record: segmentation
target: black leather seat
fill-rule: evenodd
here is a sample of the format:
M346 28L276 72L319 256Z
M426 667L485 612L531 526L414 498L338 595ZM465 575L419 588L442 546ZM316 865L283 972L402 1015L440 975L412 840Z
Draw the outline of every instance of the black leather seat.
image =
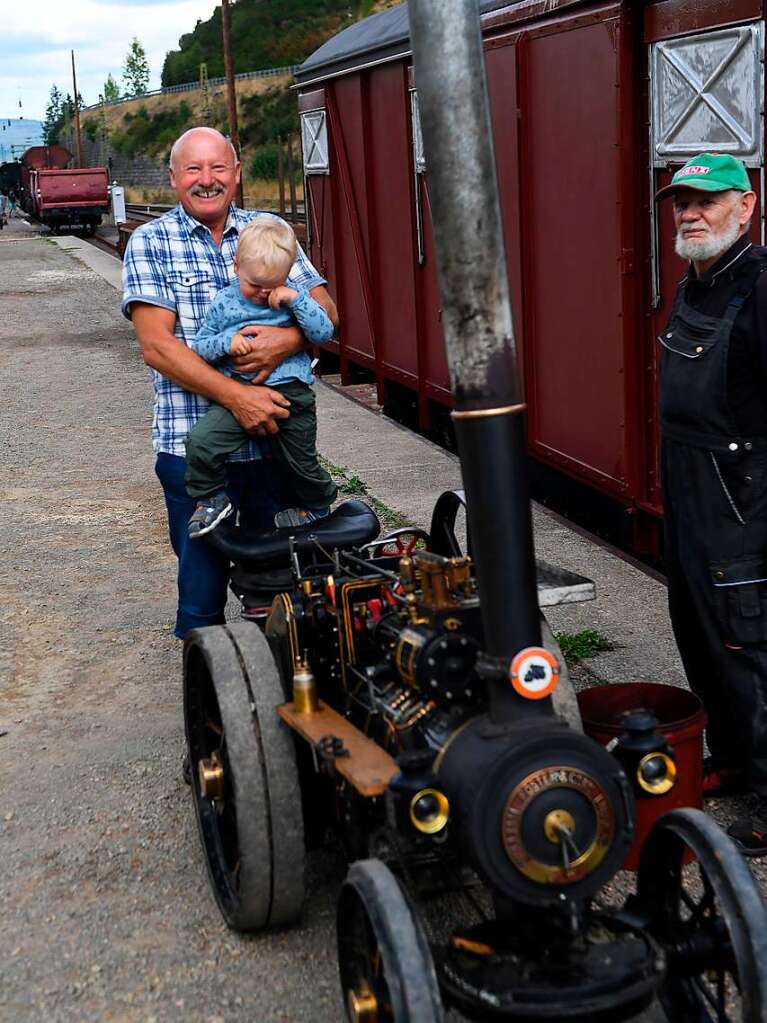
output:
M381 528L377 517L365 502L350 500L340 505L327 517L301 527L287 527L265 531L244 532L240 527L224 522L205 539L233 562L245 566L250 572L288 566L290 553L289 540L293 536L295 549L299 552L317 549L314 538L328 551L338 548L347 549L363 545L377 538Z

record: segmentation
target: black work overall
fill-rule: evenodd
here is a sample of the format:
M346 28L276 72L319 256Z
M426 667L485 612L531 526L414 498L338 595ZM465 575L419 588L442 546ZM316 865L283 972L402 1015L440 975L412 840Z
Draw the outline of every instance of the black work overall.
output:
M672 625L690 686L702 700L708 714L707 741L717 762L746 769L753 787L767 796L767 436L741 436L727 400L728 359L733 323L766 266L762 261L753 261L721 319L702 314L685 302L686 285L680 286L668 326L659 339L662 344L660 410L669 603Z

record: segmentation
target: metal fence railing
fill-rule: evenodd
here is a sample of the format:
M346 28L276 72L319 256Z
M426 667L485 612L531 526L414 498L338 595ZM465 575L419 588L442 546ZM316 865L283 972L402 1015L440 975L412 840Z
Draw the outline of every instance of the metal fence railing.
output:
M198 90L202 87L200 81L194 81L148 91L136 96L125 96L103 105L109 107L119 105L126 102L152 96ZM281 67L265 69L241 73L234 76L236 81L259 78L281 76L287 74L294 74L301 65L291 65ZM226 80L224 77L208 78L209 87L225 84ZM81 108L81 113L101 109L101 102Z

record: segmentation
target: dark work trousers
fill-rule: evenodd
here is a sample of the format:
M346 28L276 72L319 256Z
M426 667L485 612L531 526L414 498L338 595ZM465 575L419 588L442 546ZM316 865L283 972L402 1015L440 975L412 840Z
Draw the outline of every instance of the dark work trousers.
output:
M229 576L229 561L203 539L190 540L188 536L188 521L195 508L195 500L187 495L185 483L186 462L184 458L161 452L157 457L156 472L164 490L171 544L178 560L178 603L174 634L181 639L190 629L223 623ZM286 486L283 477L274 470L272 458L228 463L226 471L226 491L239 513L239 522L247 529L269 529L273 527L274 515L281 510L295 505L296 497Z
M703 315L684 302L684 285L680 288L667 329L662 336L660 408L669 605L673 629L691 689L702 699L708 716L707 739L710 752L720 763L744 768L754 789L767 796L767 437L740 437L727 402L727 363L733 322L749 295L762 268L758 263L720 319Z
M280 432L269 439L275 465L285 475L301 506L314 511L326 511L337 495L337 489L330 476L320 465L316 450L316 403L313 389L297 380L275 386L291 402L289 418L276 420ZM189 495L197 499L206 497L225 489L226 458L250 439L231 412L214 404L191 431L186 442L187 475L186 484Z

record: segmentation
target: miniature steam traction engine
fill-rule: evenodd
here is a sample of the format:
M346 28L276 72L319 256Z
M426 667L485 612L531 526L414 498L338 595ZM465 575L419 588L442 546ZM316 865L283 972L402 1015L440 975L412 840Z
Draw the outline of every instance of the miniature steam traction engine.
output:
M232 588L242 601L244 622L193 632L185 644L185 714L196 810L212 888L229 926L245 931L290 923L302 910L304 847L332 824L352 864L338 900L338 955L347 1018L354 1023L433 1023L449 1003L473 1020L628 1020L658 996L672 1021L767 1019L767 921L756 884L731 842L698 810L676 810L658 820L642 852L635 895L619 906L602 897L632 844L636 799L651 800L675 785L674 751L638 707L611 752L581 733L576 711L561 713L562 667L554 643L542 639L524 462L524 436L484 86L475 0L412 1L410 14L444 305L443 317L456 399L455 421L466 493L470 542L464 555L453 528L460 495L447 493L438 502L429 532L405 530L380 539L378 520L366 505L351 500L312 526L244 537L234 527L211 535L233 563ZM448 913L435 922L427 911L435 892L460 893ZM440 53L440 71L450 78L453 101L444 105L427 53Z

